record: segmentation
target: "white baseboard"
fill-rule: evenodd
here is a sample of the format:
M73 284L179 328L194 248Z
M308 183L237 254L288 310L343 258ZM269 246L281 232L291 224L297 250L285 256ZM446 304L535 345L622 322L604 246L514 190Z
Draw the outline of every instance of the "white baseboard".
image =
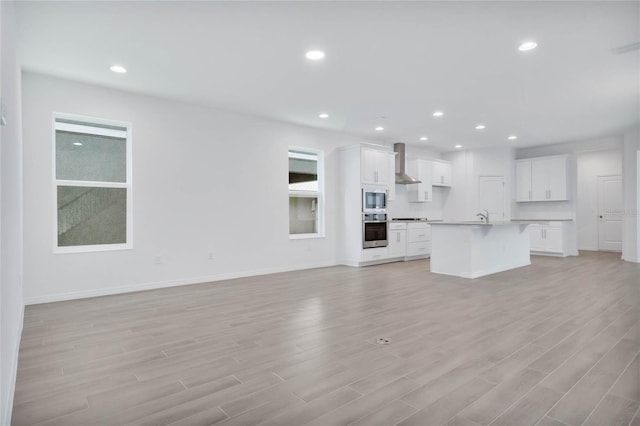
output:
M110 287L106 288L62 293L25 298L25 305L30 305L70 300L103 296L171 287L177 286L197 284L254 276L286 272L291 271L335 266L339 263L336 260L309 264L296 265L235 272L213 275L146 283Z
M4 407L1 407L2 417L0 420L0 424L7 426L11 424L11 421L16 381L18 362L18 358L24 321L24 303L21 308L19 327L17 335L17 339L14 352L12 355L12 363L10 373L10 379L7 400L3 402Z

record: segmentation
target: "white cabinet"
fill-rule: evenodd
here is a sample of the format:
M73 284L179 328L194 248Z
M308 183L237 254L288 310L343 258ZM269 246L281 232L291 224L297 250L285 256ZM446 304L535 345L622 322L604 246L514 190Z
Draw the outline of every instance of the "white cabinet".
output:
M547 224L533 224L529 226L530 238L530 251L539 254L543 254L567 256L570 255L577 255L576 251L570 249L568 240L569 236L569 231L573 224L572 222L550 222Z
M531 160L517 160L516 163L516 202L532 201L531 182L532 177L531 170Z
M374 248L362 249L361 258L361 262L369 262L374 261L383 260L389 257L388 254L388 247L381 247L379 248Z
M387 198L389 202L395 200L395 162L395 158L396 154L392 152L393 153L388 153L389 159L388 158L389 163L388 168L388 193Z
M389 183L389 170L390 164L389 155L389 151L385 151L367 147L362 147L361 152L361 182L364 183L385 185Z
M407 185L407 191L409 202L431 202L433 197L432 180L432 162L424 159L416 159L409 162L408 167L408 174L417 178L422 183Z
M452 180L452 165L450 162L438 160L432 160L432 185L437 186L450 187Z
M543 157L519 160L516 161L516 201L520 202L529 201L555 201L568 200L567 182L568 160L567 156L554 156L550 157Z
M431 252L431 225L424 223L407 223L407 240L406 255L407 257L422 256L428 256Z
M398 223L389 223L388 236L388 253L390 258L402 257L406 257L406 246L407 224L400 222Z

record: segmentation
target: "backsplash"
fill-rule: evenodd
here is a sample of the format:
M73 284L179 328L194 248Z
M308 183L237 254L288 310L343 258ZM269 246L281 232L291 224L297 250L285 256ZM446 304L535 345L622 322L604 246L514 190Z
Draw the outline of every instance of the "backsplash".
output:
M395 200L389 202L387 208L389 218L399 217L406 218L420 217L421 218L426 217L429 219L438 220L443 219L442 215L443 197L443 191L447 191L448 189L437 187L433 187L433 202L418 203L408 202L408 196L407 185L395 185L396 195Z

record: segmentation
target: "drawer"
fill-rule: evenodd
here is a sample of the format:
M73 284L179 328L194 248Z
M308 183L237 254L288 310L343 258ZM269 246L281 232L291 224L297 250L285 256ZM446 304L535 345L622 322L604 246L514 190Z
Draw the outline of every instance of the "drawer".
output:
M412 242L431 241L431 230L429 225L427 225L427 228L411 229L410 227L407 231L407 240L410 244Z
M429 229L431 225L425 222L412 222L407 224L407 229L411 230L412 229Z
M407 257L422 255L430 255L431 251L431 241L423 241L419 242L407 242Z
M407 229L407 223L397 222L390 222L389 225L388 229L391 230L403 230Z
M379 248L371 248L362 250L361 260L364 262L371 261L380 260L388 258L388 247L381 247Z

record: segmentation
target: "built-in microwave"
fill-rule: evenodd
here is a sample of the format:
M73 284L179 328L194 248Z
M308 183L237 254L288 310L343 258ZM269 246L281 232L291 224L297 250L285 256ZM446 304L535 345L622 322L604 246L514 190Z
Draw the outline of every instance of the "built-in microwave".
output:
M387 204L387 190L380 188L370 188L364 187L362 190L362 213L386 213Z
M388 245L387 230L387 215L379 213L367 213L363 215L363 248L385 247Z

